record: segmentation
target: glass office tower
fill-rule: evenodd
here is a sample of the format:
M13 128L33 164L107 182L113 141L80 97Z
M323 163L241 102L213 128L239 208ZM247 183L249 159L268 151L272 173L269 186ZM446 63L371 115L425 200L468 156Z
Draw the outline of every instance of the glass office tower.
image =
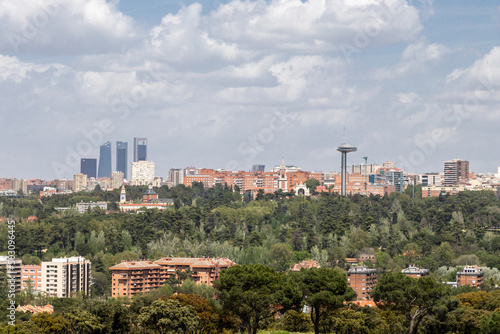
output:
M111 157L111 142L109 141L100 146L100 154L99 161L98 176L99 178L104 177L111 177L112 166Z
M94 177L95 179L96 175L97 159L93 158L82 158L81 161L81 165L80 172L83 174L87 175L88 178Z
M141 161L147 161L147 138L134 138L134 162Z
M116 171L120 171L124 174L124 178L127 179L127 171L128 149L128 144L127 142L117 141L116 144Z

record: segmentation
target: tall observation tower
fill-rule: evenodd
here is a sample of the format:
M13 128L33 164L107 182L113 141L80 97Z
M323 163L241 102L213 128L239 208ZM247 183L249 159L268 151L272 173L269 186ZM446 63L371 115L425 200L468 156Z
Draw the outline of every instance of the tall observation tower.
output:
M350 145L346 143L345 135L344 133L344 138L343 142L337 149L337 151L341 152L342 156L341 161L341 194L342 196L346 196L346 184L347 162L347 153L353 152L357 151L357 147L353 146Z

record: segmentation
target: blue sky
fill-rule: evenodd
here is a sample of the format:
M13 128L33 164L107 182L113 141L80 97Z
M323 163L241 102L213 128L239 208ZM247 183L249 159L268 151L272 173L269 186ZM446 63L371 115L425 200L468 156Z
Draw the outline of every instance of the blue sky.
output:
M370 163L393 161L410 172L442 171L443 161L458 158L469 160L471 169L477 172L495 172L500 163L498 128L500 124L500 7L498 1L368 0L143 1L67 0L7 0L0 3L0 112L0 140L4 143L1 150L0 177L37 178L70 178L79 171L79 158L98 157L99 144L109 141L125 140L131 146L134 137L147 137L149 141L149 158L156 163L158 176L166 176L170 168L191 166L249 170L253 164L264 163L267 169L282 162L298 165L307 170L339 171L340 155L335 149L342 142L342 130L345 125L349 143L358 146L358 151L349 155L349 163L360 163L365 155Z

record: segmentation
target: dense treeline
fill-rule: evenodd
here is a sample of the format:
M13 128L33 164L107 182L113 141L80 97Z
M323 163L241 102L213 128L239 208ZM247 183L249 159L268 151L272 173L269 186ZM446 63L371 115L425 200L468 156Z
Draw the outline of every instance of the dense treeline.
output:
M145 210L135 214L117 212L119 191L96 191L47 198L27 197L15 199L0 198L0 215L15 220L16 250L25 263L34 263L60 256L82 255L92 260L93 266L92 298L110 296L110 267L121 260L154 259L164 256L228 257L243 265L265 265L283 273L293 262L311 258L318 260L323 267L346 271L345 258L367 253L375 254L380 272L397 272L411 263L430 269L434 279L451 282L462 265L482 265L486 274L485 291L493 288L500 280L500 238L495 232L500 220L500 203L492 192L463 192L456 195L431 198L412 198L412 193L386 196L350 196L343 198L335 194L322 194L313 198L297 197L280 191L273 194L258 193L255 201L224 185L206 189L199 183L191 187L155 188L161 198L172 198L175 206L165 211ZM499 315L491 305L495 305L497 296L494 291L470 296L469 300L444 298L448 301L435 307L436 316L419 319L419 326L435 332L447 327L458 333L476 332L498 322ZM348 309L341 307L329 311L320 328L327 332L355 332L364 333L389 332L398 333L412 326L396 309ZM163 295L163 300L174 291L181 294L196 293L209 300L218 317L216 328L240 328L234 314L225 314L223 305L212 299L214 292L207 288L196 288L188 279L186 285L167 287L159 295L136 298L141 307L130 305L128 319L139 319L142 306L151 306L154 300ZM94 303L97 310L115 307L121 312L120 304L107 303L97 300L59 301L77 305L72 315L56 318L73 327L81 316L87 323L110 324L89 303ZM260 328L275 328L293 331L312 331L314 323L298 309L292 309L276 323L268 318L259 320ZM96 209L79 215L75 210L57 211L57 207L71 207L82 201L109 201L110 214ZM139 202L146 187L127 187L127 198ZM7 225L0 222L0 252L6 252L7 243ZM18 295L19 303L30 301L30 296ZM170 303L157 306L163 309L178 307ZM27 216L38 216L35 221L24 221ZM87 332L114 332L93 328ZM461 321L462 317L476 319L468 322ZM81 328L72 332L86 332Z
M335 194L324 194L316 198L293 197L290 193L260 194L254 202L229 188L219 186L205 190L200 183L192 187L157 188L160 198L173 198L176 206L163 212L146 210L140 214L113 213L105 214L97 210L80 215L73 210L58 212L53 208L73 205L80 201L108 200L115 205L119 195L119 191L108 192L97 190L84 195L78 194L55 196L44 198L1 199L0 216L10 216L16 218L16 239L19 255L36 255L40 258L78 254L97 260L105 255L109 257L131 251L141 258L155 258L166 255L187 256L227 256L242 264L266 264L278 268L284 268L292 262L313 256L324 266L337 266L347 257L354 257L363 252L376 252L380 268L389 271L410 261L419 264L433 271L440 267L480 263L489 267L500 267L500 238L494 232L500 220L500 208L493 192L463 192L456 195L422 199L413 199L405 194L392 194L388 196L355 196L343 198ZM127 187L127 196L138 200L146 187ZM6 250L6 224L0 226L0 253ZM33 222L20 221L29 215L35 215L39 218ZM412 250L405 259L400 256L408 250Z
M182 292L173 295L175 288L167 284L158 291L135 296L131 301L125 297L104 299L84 297L58 299L48 298L54 309L54 313L33 315L16 312L15 326L8 326L5 321L0 327L0 333L195 333L203 334L230 333L255 334L263 330L283 334L291 332L382 334L387 333L454 333L459 334L496 333L500 325L500 290L489 292L472 289L453 289L429 277L417 279L405 276L399 272L382 275L373 293L374 300L378 303L378 307L361 307L351 301L355 296L354 291L348 287L345 272L338 268L320 268L304 269L299 272L278 272L268 266L256 265L233 266L222 273L211 294L207 295L200 286L188 280L183 283ZM8 302L3 289L0 289L0 311L3 320ZM39 299L25 291L18 297ZM309 313L303 312L305 306L309 307Z

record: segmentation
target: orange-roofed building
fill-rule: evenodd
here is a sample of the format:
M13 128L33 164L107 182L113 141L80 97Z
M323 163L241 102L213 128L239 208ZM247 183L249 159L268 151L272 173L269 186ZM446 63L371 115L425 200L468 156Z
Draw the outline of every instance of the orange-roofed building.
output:
M299 271L303 268L307 269L314 268L320 268L320 266L319 262L312 260L305 260L301 262L294 264L292 268L289 270L294 271Z
M112 273L112 297L126 296L130 298L139 293L144 293L156 290L163 285L167 277L165 268L151 261L125 261L109 268Z
M227 258L198 258L176 257L166 257L155 261L155 263L165 268L167 273L167 278L176 273L176 270L183 271L191 270L193 281L198 284L204 283L210 285L212 285L215 280L219 278L221 270L236 265L235 262Z
M28 305L18 306L16 309L17 312L30 312L35 315L39 313L45 312L46 313L51 314L55 311L54 310L52 305L48 304L49 305L42 306L38 306Z

